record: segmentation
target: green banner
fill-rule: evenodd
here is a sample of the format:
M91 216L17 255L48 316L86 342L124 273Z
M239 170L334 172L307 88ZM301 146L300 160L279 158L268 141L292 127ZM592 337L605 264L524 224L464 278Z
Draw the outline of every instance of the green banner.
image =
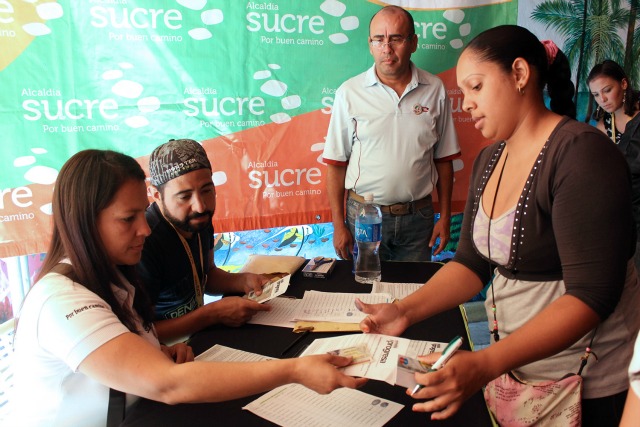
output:
M38 1L0 0L0 134L4 137L0 149L0 257L45 252L50 226L51 194L59 168L74 152L89 148L113 149L136 157L146 169L146 159L153 148L171 138L192 138L202 142L213 162L220 203L214 220L218 232L330 221L323 179L325 168L321 156L335 89L346 79L367 69L373 63L367 44L369 19L386 3L378 1L298 0L250 1L214 0L137 1L117 0ZM391 2L407 6L414 17L419 44L413 59L417 65L441 77L450 90L464 155L475 156L481 136L467 129L455 83L455 62L465 43L484 29L503 23L516 23L517 1L445 0ZM464 202L470 157L456 168L455 201Z

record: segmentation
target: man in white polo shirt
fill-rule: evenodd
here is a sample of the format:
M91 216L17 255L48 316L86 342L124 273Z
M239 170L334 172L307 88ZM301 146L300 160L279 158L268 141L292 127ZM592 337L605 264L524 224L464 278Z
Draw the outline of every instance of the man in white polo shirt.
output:
M439 237L439 244L433 254L438 253L444 249L450 237L451 198L453 183L453 169L452 160L461 154L452 118L450 102L443 84L439 78L415 66L409 59L418 46L412 16L405 10L396 6L387 6L376 13L370 23L369 48L375 64L368 70L344 82L336 91L323 157L328 166L327 185L334 229L333 245L338 256L344 259L351 259L355 218L366 193L373 193L375 202L381 206L383 217L380 255L382 260L431 261L431 248ZM431 194L434 188L438 191L441 216L435 227ZM345 217L345 191L347 196Z

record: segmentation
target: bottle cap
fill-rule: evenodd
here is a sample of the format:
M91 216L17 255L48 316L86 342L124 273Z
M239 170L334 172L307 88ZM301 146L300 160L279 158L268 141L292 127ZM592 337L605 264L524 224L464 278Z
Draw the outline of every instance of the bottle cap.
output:
M364 201L367 202L373 202L374 198L374 197L373 193L368 193L364 195Z

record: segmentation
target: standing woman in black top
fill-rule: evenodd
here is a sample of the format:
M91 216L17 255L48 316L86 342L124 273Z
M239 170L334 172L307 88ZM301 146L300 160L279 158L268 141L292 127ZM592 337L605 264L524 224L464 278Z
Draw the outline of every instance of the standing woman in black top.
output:
M596 127L609 136L623 154L630 168L632 183L632 204L637 236L635 258L636 269L640 270L640 113L640 93L633 88L628 77L622 67L617 63L611 60L606 60L594 66L590 72L587 81L592 96L597 104L597 108L591 118L597 122Z

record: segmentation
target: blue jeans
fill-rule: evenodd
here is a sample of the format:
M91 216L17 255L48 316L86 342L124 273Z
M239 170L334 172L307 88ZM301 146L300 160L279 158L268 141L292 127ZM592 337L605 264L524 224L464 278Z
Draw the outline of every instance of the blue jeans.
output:
M383 212L382 225L382 239L380 247L380 259L384 261L431 261L431 250L429 243L433 232L434 222L434 215L433 206L430 202L429 205L413 213L398 216ZM353 199L347 199L347 225L352 235L354 234L356 216L361 204Z

